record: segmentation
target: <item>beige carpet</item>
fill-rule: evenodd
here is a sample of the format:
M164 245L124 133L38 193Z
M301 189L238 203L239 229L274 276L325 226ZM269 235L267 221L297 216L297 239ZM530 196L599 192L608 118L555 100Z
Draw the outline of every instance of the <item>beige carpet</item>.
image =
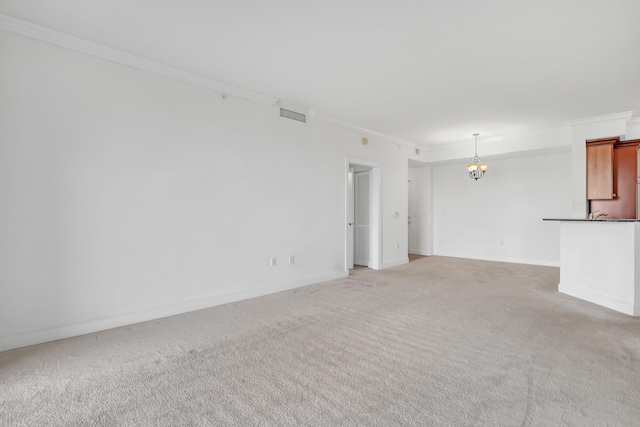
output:
M405 425L488 426L640 426L640 320L556 293L559 269L438 257L428 257L385 271L362 270L348 278L183 315L48 344L0 353L0 425L103 425L107 426L248 425L345 425L376 426Z

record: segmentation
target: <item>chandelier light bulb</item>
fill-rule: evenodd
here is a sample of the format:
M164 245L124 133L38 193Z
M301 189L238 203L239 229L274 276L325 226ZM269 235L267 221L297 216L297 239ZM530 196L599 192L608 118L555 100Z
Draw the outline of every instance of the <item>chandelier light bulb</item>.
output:
M480 164L481 160L477 153L477 138L479 134L475 133L474 135L475 139L475 154L472 159L472 163L468 165L468 169L469 177L476 180L483 177L487 169L488 165L485 163L481 163Z

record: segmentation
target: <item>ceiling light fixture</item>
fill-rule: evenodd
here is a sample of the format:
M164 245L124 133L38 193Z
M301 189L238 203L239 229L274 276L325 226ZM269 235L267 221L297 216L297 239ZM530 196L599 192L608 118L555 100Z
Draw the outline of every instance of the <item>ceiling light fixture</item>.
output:
M487 163L481 164L480 162L481 160L477 153L477 138L479 134L475 132L474 137L475 135L475 155L472 160L473 163L469 164L468 167L469 177L476 180L483 177L487 169Z

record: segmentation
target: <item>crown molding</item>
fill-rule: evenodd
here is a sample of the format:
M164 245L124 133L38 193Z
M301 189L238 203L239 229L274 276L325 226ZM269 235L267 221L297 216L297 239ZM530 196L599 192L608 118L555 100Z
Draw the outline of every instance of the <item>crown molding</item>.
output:
M94 56L95 57L159 75L172 79L215 91L223 95L233 96L239 98L269 107L280 106L285 108L290 107L298 111L304 111L308 109L291 105L276 98L228 84L174 67L153 61L90 41L0 13L0 29L12 32L35 39ZM395 143L417 148L417 144L367 129L330 116L309 110L309 114L313 119L346 129L376 137Z
M640 124L640 116L638 117L630 118L628 121L629 124Z
M478 151L481 151L481 159L490 160L556 153L570 151L571 147L571 128L564 126L501 136L496 136L479 141ZM470 160L474 143L470 140L426 146L423 151L426 164L434 165L459 163Z
M633 113L633 111L627 111L627 112L598 116L589 118L581 119L576 120L567 122L567 126L575 126L587 124L596 123L607 121L622 120L626 122L630 120Z
M354 131L374 137L378 137L387 141L406 146L411 147L421 148L421 146L415 143L368 129L334 117L310 109L309 114L314 120L322 122L349 130Z
M214 80L197 74L150 60L77 37L0 13L0 28L12 32L35 39L60 46L117 63L211 90L227 95L233 96L266 106L272 106L279 102L276 98Z
M533 130L529 132L517 133L500 135L479 139L483 146L488 147L509 141L510 142L522 142L541 139L542 138L549 138L568 137L571 129L567 126L556 127L543 129ZM469 147L473 142L472 137L464 140L460 139L452 142L447 143L429 144L420 146L427 152L434 152L447 151L453 148Z

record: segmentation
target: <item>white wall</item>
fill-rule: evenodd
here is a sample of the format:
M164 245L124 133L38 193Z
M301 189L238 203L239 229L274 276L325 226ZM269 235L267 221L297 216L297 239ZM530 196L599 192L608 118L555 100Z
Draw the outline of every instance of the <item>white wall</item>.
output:
M469 179L465 164L433 166L434 251L436 255L549 265L559 265L560 236L558 222L543 222L542 218L565 218L571 214L571 152L486 161L490 166L485 176L477 181Z
M409 253L425 255L433 255L433 249L432 248L433 236L432 224L433 226L432 214L433 210L432 193L431 167L427 167L409 168L410 192L409 196L411 211L412 222L409 228Z
M0 30L0 206L0 351L182 312L325 280L344 275L345 157L359 158L382 164L382 266L406 263L407 222L392 217L397 210L406 219L407 159L411 150L369 135L369 145L360 144L362 134L312 120L306 125L279 118L277 109L230 97L223 101L218 93ZM269 267L269 257L278 257L277 267ZM289 255L295 255L295 265L285 262Z
M636 139L640 139L640 118L635 118L627 122L626 129L626 139L629 140Z

